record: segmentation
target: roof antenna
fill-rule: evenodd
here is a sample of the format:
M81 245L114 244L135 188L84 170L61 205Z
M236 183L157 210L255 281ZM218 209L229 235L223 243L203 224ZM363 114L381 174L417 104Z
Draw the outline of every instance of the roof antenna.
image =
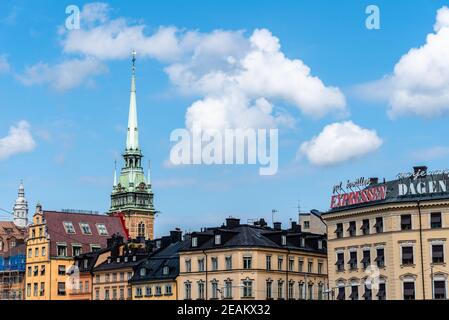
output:
M275 213L278 213L278 210L274 209L272 209L272 223L274 226L274 217Z

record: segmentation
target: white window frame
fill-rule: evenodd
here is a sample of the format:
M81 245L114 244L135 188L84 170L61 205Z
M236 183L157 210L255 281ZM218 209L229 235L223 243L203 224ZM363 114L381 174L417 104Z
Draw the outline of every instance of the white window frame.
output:
M431 240L429 244L429 256L430 254L429 260L432 265L433 263L433 245L443 245L443 263L446 263L446 256L447 258L446 251L446 244L444 240Z
M403 250L402 248L405 247L412 247L413 260L412 265L415 265L416 263L416 254L415 243L413 242L404 242L399 245L400 250L400 265L403 266ZM385 250L384 252L384 258L385 256ZM416 289L415 292L416 294ZM385 258L384 259L385 261Z
M163 275L168 275L169 273L169 266L164 266L163 269Z
M215 245L221 245L221 236L222 235L218 234L216 235L215 236L214 241Z
M63 221L63 225L66 233L69 234L76 234L76 231L72 222L70 221ZM70 229L74 232L69 232L69 230Z
M385 300L388 300L388 293L387 286L387 282L385 278L381 276L379 279L379 284L384 284L385 286ZM378 295L379 287L376 291L376 298L378 301L377 293ZM374 291L372 291L373 297L374 295Z
M282 241L282 245L285 246L287 245L287 236L286 235L282 235L281 237Z
M85 235L92 235L92 231L89 224L85 222L80 222L79 225L80 228L82 233ZM83 227L83 226L87 226L87 227L89 231L90 232L85 232L84 228Z
M232 270L232 263L233 265L232 259L232 255L228 255L230 256L226 256L225 259L225 269L228 270ZM229 264L228 266L228 262L229 260Z
M414 283L414 289L415 301L416 299L416 292L417 294L416 285L416 279L415 279L412 277L404 277L401 282L402 300L405 300L404 291L404 283L410 283L410 282Z
M441 274L437 274L436 276L435 274L432 280L432 299L435 299L435 287L434 285L435 281L444 281L445 283L445 298L448 299L448 285L447 276Z
M109 234L109 233L105 224L103 223L97 223L96 225L97 231L100 236L108 236ZM104 228L104 234L101 229L101 228Z

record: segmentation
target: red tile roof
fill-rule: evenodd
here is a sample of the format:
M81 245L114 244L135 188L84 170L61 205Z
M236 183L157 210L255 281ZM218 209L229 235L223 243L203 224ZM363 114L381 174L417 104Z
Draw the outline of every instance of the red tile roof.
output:
M20 242L24 240L27 234L26 229L22 229L17 227L12 221L0 221L0 241L2 242L3 246L3 251L0 251L0 256L7 254L10 249L9 245L10 247L10 245L14 238L17 246Z
M50 247L50 256L57 256L57 244L67 244L67 255L72 257L72 245L79 244L82 246L82 252L86 253L91 251L91 245L97 245L104 249L107 245L107 239L116 233L125 236L126 233L119 217L97 214L70 213L64 212L44 211L43 216L46 221L47 227L47 233L50 237L51 244ZM67 233L64 226L64 222L72 222L75 232L74 234ZM81 229L80 223L88 223L92 234L84 234ZM107 235L100 235L97 228L97 224L104 224L107 230Z

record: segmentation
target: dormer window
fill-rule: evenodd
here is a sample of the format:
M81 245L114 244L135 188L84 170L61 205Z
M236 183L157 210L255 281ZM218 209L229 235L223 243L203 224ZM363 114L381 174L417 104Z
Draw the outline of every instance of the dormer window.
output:
M128 262L128 257L124 257L124 262Z
M156 247L157 249L161 248L161 240L157 240L156 243Z
M90 227L88 223L84 223L83 222L79 223L79 225L83 234L87 235L91 235L92 233Z
M146 269L145 268L141 268L140 271L140 276L142 276L142 277L146 275Z
M305 247L305 238L301 237L300 240L300 245L301 247Z
M321 249L319 250L323 249L323 244L322 240L318 240L318 249Z
M135 263L136 260L136 256L133 256L132 259Z
M221 245L221 236L222 235L219 234L215 235L215 245Z
M282 245L285 246L287 245L287 239L286 235L282 235L281 239L282 241Z
M111 258L108 258L107 261L108 264L112 263L111 262Z
M72 222L64 222L64 227L67 234L74 234L76 233L73 225Z
M98 234L102 236L107 236L108 234L108 232L106 226L103 224L98 224L96 225L98 233Z
M118 262L116 263L120 263L120 257L118 257L116 261Z
M164 266L163 271L163 275L168 275L169 273L169 267L168 266Z
M197 247L198 245L198 239L197 237L193 237L191 241L191 246L193 247Z

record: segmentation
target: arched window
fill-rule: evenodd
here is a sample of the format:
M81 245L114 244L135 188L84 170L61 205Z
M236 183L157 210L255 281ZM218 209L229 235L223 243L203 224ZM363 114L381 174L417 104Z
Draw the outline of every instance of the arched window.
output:
M144 237L145 235L145 224L142 222L141 221L138 225L138 236L140 236Z

